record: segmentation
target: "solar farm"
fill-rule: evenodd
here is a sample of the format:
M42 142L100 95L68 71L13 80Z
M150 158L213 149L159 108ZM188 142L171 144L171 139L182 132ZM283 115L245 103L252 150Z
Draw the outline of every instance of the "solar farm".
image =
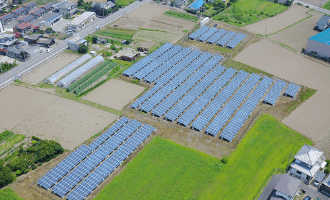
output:
M47 190L51 190L53 193L62 198L66 196L67 199L72 200L84 199L106 178L138 147L155 131L155 128L147 124L143 124L135 120L131 120L125 117L123 117L119 120L104 133L95 140L89 146L82 145L61 162L54 168L39 180L37 182L39 186Z
M220 55L203 52L166 43L161 47L122 73L123 75L141 80L155 85L153 87L132 103L130 107L169 121L200 131L205 130L206 134L231 142L260 101L270 105L274 105L281 94L286 97L294 98L300 87L291 82L284 92L287 83L283 81L256 74L250 74L242 70L238 71L236 69L224 67L218 64L224 59Z
M214 27L210 28L206 26L202 26L197 30L196 31L189 35L189 39L193 40L197 40L201 42L206 42L210 44L216 44L216 45L230 48L234 49L246 36L246 35L242 33L238 33L231 31L227 31L223 29L219 29L215 28Z

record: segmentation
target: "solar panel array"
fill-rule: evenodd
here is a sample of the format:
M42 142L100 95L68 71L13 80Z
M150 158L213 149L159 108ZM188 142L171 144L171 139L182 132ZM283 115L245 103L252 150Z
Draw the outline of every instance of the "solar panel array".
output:
M238 33L227 45L227 47L231 48L235 48L246 36L246 35L242 33Z
M221 46L225 46L237 33L236 33L232 31L229 32L217 42L217 45Z
M208 43L213 44L215 43L227 33L227 31L223 29L221 29L212 36L208 39L207 40Z
M315 178L314 178L317 182L322 183L324 179L326 176L326 174L324 172L320 171L318 171L315 176Z
M201 27L189 36L189 38L194 40L201 36L201 35L210 29L210 28L206 26L203 26Z
M218 95L210 104L199 116L192 124L192 128L193 128L200 131L204 129L204 128L211 120L232 95L249 75L247 72L243 71L239 71L235 77L233 79Z
M300 87L297 85L293 83L289 83L289 85L285 92L284 91L284 96L286 96L294 98L294 97L298 91Z
M199 37L198 38L199 41L204 42L214 34L218 31L220 30L213 27L211 28Z
M63 197L87 176L87 178L68 195L68 199L84 199L99 184L143 142L155 129L149 125L145 124L141 129L141 123L134 120L129 121L129 118L123 117L90 145L88 147L84 145L80 147L48 173L38 181L38 185L48 190L53 186L52 192L58 196ZM109 164L113 164L114 168L110 171ZM86 158L87 155L91 153L95 148L96 149L91 155ZM87 175L92 171L93 171L88 177ZM106 159L103 163L102 161Z
M268 93L263 101L263 103L270 104L270 105L274 105L277 99L282 91L286 85L287 84L283 81L279 80L278 79Z
M212 136L216 136L228 121L240 105L245 99L261 78L260 76L256 74L252 74L242 86L229 101L225 106L218 114L205 130L206 133L212 135Z
M270 78L265 76L253 92L245 102L226 127L223 131L220 136L220 138L227 140L231 143L232 141L238 132L250 115L266 92L267 90L273 82L273 79Z

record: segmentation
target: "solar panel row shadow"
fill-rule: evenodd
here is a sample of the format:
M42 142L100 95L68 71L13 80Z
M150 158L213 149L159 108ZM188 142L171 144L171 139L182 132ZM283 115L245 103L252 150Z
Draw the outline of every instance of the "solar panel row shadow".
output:
M298 91L300 87L297 85L293 83L289 83L289 85L285 92L284 91L284 96L286 96L294 98L294 97Z
M279 80L277 80L268 93L263 101L263 103L270 104L270 105L274 105L277 99L286 85L287 84L283 81Z
M204 33L210 29L210 28L206 26L203 26L197 30L189 36L189 39L195 40L196 39Z

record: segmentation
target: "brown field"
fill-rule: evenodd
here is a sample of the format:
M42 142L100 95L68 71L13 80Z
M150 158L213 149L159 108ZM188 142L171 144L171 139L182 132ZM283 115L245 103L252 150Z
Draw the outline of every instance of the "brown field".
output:
M0 128L5 129L12 130L18 133L27 135L28 136L36 136L45 139L53 139L59 142L66 149L73 149L97 133L102 130L118 117L117 116L107 112L103 111L69 100L39 91L33 89L29 89L21 86L9 85L0 91L0 102L2 102L0 106L1 113L5 113L0 118Z
M316 23L323 15L323 14L317 11L312 11L308 13L313 15L313 16L297 24L296 24L289 28L279 32L273 35L267 36L272 40L282 43L300 52L303 48L305 48L307 44L308 38L318 33L319 32L314 30Z
M309 14L305 13L311 9L302 6L296 5L294 5L284 12L279 14L274 17L268 18L263 20L244 27L242 27L248 31L258 34L265 35L266 35L276 32L285 28L309 16ZM265 33L266 30L266 34Z
M318 90L316 94L305 103L301 105L286 118L282 120L283 123L310 138L314 141L315 146L325 151L327 155L330 155L330 148L323 148L330 143L330 122L330 103L328 100L330 97L330 78L330 68L322 64L316 62L306 57L299 55L281 47L267 40L263 40L251 45L235 57L235 60L270 73L276 76L281 77L286 80Z
M142 92L144 91L144 88L140 86L115 79L111 79L111 80L107 82L88 94L87 96L83 97L83 99L90 101L113 108L118 110L122 110L122 108Z
M48 62L39 67L35 70L26 75L22 78L22 81L28 83L32 85L35 85L39 83L54 73L58 71L67 65L75 60L81 56L78 54L68 52L64 52Z

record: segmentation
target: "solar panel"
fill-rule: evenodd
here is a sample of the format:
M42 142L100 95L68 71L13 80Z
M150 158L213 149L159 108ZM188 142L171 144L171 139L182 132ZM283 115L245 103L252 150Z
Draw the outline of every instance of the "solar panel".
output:
M263 101L263 103L270 104L270 105L274 105L277 99L282 91L286 85L287 84L283 81L279 80L278 79L268 93Z
M210 29L210 28L206 26L203 26L189 36L189 39L195 40L196 39L204 33Z
M178 119L178 123L185 126L188 126L195 118L204 108L226 84L236 73L238 71L234 70L236 69L228 68L220 78L215 81L203 94L200 98L198 98L196 102Z
M320 171L319 170L316 174L314 179L319 183L322 183L324 179L326 176L326 174L324 172Z
M204 42L219 30L213 27L211 28L200 36L198 37L198 41Z
M227 45L227 47L231 48L235 48L246 36L246 35L242 33L238 33Z
M253 92L245 102L243 105L228 124L221 134L220 138L227 140L231 143L232 141L240 129L248 118L259 102L273 82L273 79L270 78L265 76Z
M213 35L213 36L208 39L207 40L208 43L213 44L215 43L227 33L227 31L223 29L220 29L220 30Z
M224 36L217 42L217 45L221 46L225 46L236 34L235 32L231 31L229 32Z
M209 105L200 115L192 124L192 128L196 129L197 130L202 131L204 128L211 120L216 114L232 95L249 75L247 72L243 71L239 71L238 73L228 84Z
M289 85L285 92L284 91L284 96L286 96L294 98L294 97L298 91L300 87L297 85L293 83L289 83Z
M244 83L242 86L229 101L225 106L217 115L214 119L209 125L206 129L205 132L210 135L215 136L219 133L222 128L231 117L240 105L245 99L250 92L255 86L258 82L261 77L260 76L256 74L252 74Z

